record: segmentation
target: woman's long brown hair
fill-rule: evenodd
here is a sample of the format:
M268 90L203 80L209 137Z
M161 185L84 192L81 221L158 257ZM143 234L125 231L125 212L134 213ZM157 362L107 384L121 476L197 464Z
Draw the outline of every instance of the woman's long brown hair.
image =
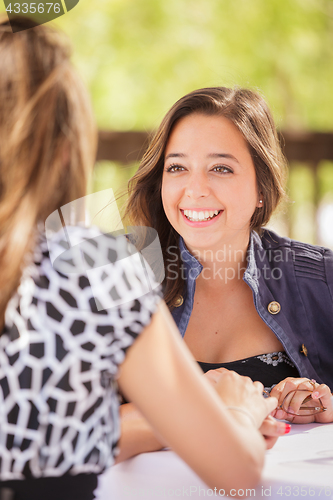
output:
M152 139L136 173L129 182L129 197L125 216L132 225L153 227L158 232L165 264L164 298L170 308L174 307L177 296L183 292L184 284L181 259L178 247L179 236L169 222L164 212L161 196L161 190L165 150L171 131L178 120L193 113L199 113L210 116L222 116L230 120L242 134L246 141L255 167L258 190L263 201L263 206L254 211L250 224L251 229L260 232L261 227L267 223L278 204L285 194L284 189L286 174L286 163L282 153L273 119L267 104L260 94L249 89L217 87L196 90L186 95L176 102L168 112Z
M44 222L48 215L68 202L85 195L88 174L92 167L95 153L96 133L89 100L84 87L69 61L70 51L62 35L45 26L37 26L33 21L23 17L17 17L13 22L24 31L12 33L8 18L1 15L0 20L0 273L1 277L0 298L0 324L3 325L6 306L19 284L23 269L29 263L35 243L37 223Z

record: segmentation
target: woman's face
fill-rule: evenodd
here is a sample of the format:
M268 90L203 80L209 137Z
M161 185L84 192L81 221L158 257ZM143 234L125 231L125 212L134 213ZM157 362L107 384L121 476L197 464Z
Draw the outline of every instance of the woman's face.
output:
M184 239L190 251L209 249L218 251L224 244L247 245L249 237L250 221L256 207L260 207L259 197L254 166L246 141L234 124L224 117L203 115L195 113L180 119L174 127L166 146L162 184L162 203L169 222Z

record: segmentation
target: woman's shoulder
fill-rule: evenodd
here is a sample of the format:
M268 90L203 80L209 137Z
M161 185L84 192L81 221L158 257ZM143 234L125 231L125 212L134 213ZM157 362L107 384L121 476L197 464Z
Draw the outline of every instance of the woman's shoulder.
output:
M41 242L37 249L44 256L41 266L48 277L55 282L63 280L69 284L71 281L79 294L95 303L98 311L109 309L137 299L141 300L146 294L150 295L154 290L159 294L159 284L156 280L155 276L141 255L123 234L104 233L97 227L88 227L69 226L64 230L52 234L46 231L45 235L41 235ZM85 289L85 294L81 294L81 289ZM88 290L93 297L89 298Z
M40 224L35 235L35 244L31 255L27 257L18 289L11 302L15 303L25 297L26 302L33 304L39 302L53 302L59 300L59 295L66 301L66 308L76 308L95 311L96 307L91 307L95 300L96 289L106 292L107 282L106 278L117 275L118 286L122 285L125 278L130 283L134 280L131 275L124 277L122 273L123 260L131 254L125 238L116 237L111 234L104 234L96 227L68 226L56 231L45 230L44 226ZM135 283L139 280L136 275ZM99 311L103 307L97 307ZM98 295L103 295L102 291Z
M111 264L115 266L117 262L129 255L129 248L127 242L122 238L109 234L102 233L98 227L94 227L72 226L68 225L55 231L45 228L41 225L38 229L36 236L36 243L33 252L32 263L25 268L23 276L31 276L38 283L38 277L42 276L46 276L48 280L53 280L54 282L67 281L81 281L86 278L89 271ZM110 265L104 272L110 272Z
M333 276L333 254L332 250L322 246L302 242L287 237L281 236L272 231L267 229L263 229L260 235L256 235L257 253L260 254L264 253L266 259L274 263L278 262L280 267L284 265L294 267L296 276L306 277L311 275L311 277L320 279L324 281L330 281L330 276Z
M103 263L114 263L129 255L130 251L129 245L124 237L116 236L112 233L104 233L97 226L88 227L67 225L60 230L54 232L47 228L45 232L40 232L40 236L36 250L41 249L47 251L52 263L56 269L60 267L71 273L71 267L78 271L84 268L96 267L102 263L98 261L103 255Z
M332 250L325 247L319 245L315 245L295 240L285 236L281 236L269 229L263 228L261 234L256 237L257 241L263 249L268 250L288 249L298 255L302 254L317 259L321 259L326 253L333 254Z

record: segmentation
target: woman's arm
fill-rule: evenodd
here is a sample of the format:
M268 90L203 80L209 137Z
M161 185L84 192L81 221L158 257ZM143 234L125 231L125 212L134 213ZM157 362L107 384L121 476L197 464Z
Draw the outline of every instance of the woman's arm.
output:
M120 452L116 459L115 463L121 462L138 454L148 452L161 450L165 446L156 437L151 426L132 402L120 406L121 430L121 436L118 445Z
M261 395L262 385L228 371L222 374L215 391L202 375L200 370L182 341L168 310L163 302L149 325L129 350L125 360L120 369L119 384L126 397L135 403L139 409L166 443L174 449L209 486L228 490L232 488L253 487L259 479L263 465L265 448L264 441L258 430L263 420L276 407L276 400L269 398L265 400ZM216 392L231 406L235 406L249 412L256 425L244 413L237 411L228 411Z
M127 403L120 406L121 432L121 436L118 445L120 451L114 463L119 463L141 453L156 451L160 450L166 446L166 443L162 444L161 439L157 439L155 433L150 425L133 403ZM259 430L265 439L266 449L271 449L277 441L278 437L289 432L290 425L278 421L269 415L263 422Z
M119 446L120 452L116 459L115 463L119 463L141 453L161 450L166 444L161 443L161 439L158 439L151 426L146 419L133 403L127 403L120 406L121 430L121 436L119 442ZM280 422L269 416L263 422L259 430L265 439L265 444L267 449L272 448L276 442L279 436L289 432L290 425ZM204 376L210 381L214 388L220 376L221 370L209 370Z

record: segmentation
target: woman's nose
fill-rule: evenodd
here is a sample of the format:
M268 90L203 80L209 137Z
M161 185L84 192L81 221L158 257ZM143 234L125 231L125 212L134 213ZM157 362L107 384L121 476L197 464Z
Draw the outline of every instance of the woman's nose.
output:
M186 195L194 199L208 196L210 193L210 188L208 179L206 175L202 174L195 173L190 176L187 183L185 191Z

